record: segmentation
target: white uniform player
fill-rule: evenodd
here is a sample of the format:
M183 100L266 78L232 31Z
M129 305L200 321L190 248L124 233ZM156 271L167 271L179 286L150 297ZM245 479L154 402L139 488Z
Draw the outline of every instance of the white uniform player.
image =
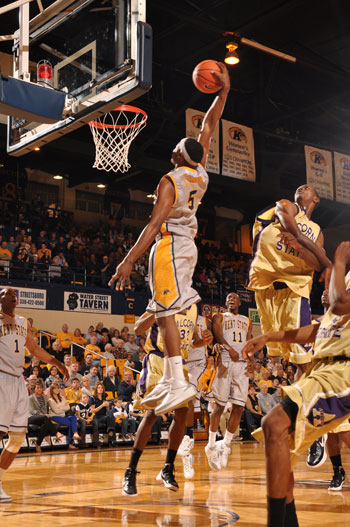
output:
M16 456L26 436L28 416L28 395L22 373L26 346L31 354L44 361L56 366L63 373L65 380L68 379L68 373L65 367L53 357L36 345L33 339L30 327L25 318L14 314L17 299L15 290L11 288L5 288L0 293L1 312L0 319L0 440L7 434L8 438L0 456L0 502L9 502L13 499L2 489L2 480L4 475Z
M27 337L27 320L23 317L16 314L13 318L5 315L0 321L0 401L6 401L6 404L0 404L0 431L7 433L10 431L19 432L26 432L27 428L28 412L28 396L23 375L23 365L25 361L25 345Z
M222 346L221 355L221 363L218 367L211 389L207 396L209 400L215 401L214 408L210 418L209 440L205 449L210 467L218 470L223 466L227 466L231 440L235 431L239 425L246 401L248 393L249 380L245 374L246 364L242 357L242 350L246 341L251 337L251 322L249 318L239 314L240 299L236 293L230 293L226 299L227 312L215 314L213 318L213 330L215 341ZM216 442L216 435L222 413L228 401L232 402L232 408L223 441Z
M211 390L208 394L208 399L213 399L220 405L225 406L229 400L234 404L244 407L247 399L249 382L248 378L245 374L246 364L242 357L241 351L246 343L248 331L250 324L249 318L243 315L226 312L219 315L223 318L221 320L223 337L228 344L237 352L239 357L237 361L232 361L228 350L223 348L221 354L221 364L214 379Z

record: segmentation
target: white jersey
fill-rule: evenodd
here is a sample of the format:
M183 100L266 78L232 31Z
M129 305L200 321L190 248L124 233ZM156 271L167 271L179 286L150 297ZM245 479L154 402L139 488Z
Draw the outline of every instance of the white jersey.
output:
M203 347L197 348L190 347L189 350L188 361L194 361L205 360L206 358L206 346L201 346ZM206 318L201 315L198 315L197 319L197 323L196 323L198 335L201 336L201 331L208 329L207 324Z
M20 376L23 371L23 367L25 360L25 344L27 337L27 322L24 317L17 315L13 317L3 314L3 318L0 319L0 370L11 375Z
M196 213L200 202L207 189L209 179L208 175L202 165L198 164L196 170L186 166L177 167L165 176L170 178L175 188L175 200L169 215L163 224L161 230L161 234L170 233L188 237L194 239L197 233L197 222Z
M247 339L247 335L249 327L249 318L243 315L238 314L236 315L230 312L222 313L222 322L223 336L226 341L239 355L239 360L242 360L242 350L245 344ZM226 361L231 360L230 358L229 351L223 350L221 354L222 360Z

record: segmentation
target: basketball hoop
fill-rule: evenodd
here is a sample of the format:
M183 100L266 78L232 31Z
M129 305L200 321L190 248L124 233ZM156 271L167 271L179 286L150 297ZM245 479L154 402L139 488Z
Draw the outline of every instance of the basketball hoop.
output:
M96 149L95 161L92 167L102 170L115 172L120 171L123 173L128 171L131 165L128 162L128 154L131 143L145 126L148 117L145 111L136 107L127 105L123 105L119 107L89 123Z

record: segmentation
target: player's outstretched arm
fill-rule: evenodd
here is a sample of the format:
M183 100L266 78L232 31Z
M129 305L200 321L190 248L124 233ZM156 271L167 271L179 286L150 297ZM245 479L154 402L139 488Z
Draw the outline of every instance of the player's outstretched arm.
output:
M153 208L150 221L143 230L135 244L118 266L108 285L112 285L116 280L116 290L123 290L125 285L128 285L130 276L134 262L147 250L159 232L163 223L168 216L175 200L175 190L173 185L169 179L165 176L161 180L158 187L158 193L157 200Z
M343 315L350 312L350 293L346 290L345 281L346 266L350 263L350 242L346 241L341 243L337 248L334 259L334 263L331 274L329 290L329 295L330 307L333 313L337 315Z
M38 358L42 361L48 363L57 367L64 377L64 381L67 381L69 377L69 373L64 365L51 355L38 346L35 342L32 336L30 328L28 328L27 338L25 345L31 354L32 355Z
M208 111L206 113L203 120L198 140L203 147L204 151L201 163L205 167L208 152L210 144L210 140L218 121L222 114L230 87L230 78L226 67L224 63L218 62L222 73L212 72L218 79L222 86L221 90L214 100Z
M221 345L229 352L231 360L235 362L239 361L239 354L228 344L223 335L222 322L222 318L223 316L220 312L214 315L212 323L212 328L214 336L216 343Z
M331 268L331 262L327 257L323 248L323 235L321 232L316 243L315 243L304 235L300 231L295 220L296 215L298 210L296 205L288 200L284 199L277 202L275 212L282 226L286 231L294 236L296 240L303 248L303 256L308 263L316 270L321 270L327 267ZM308 256L306 252L307 251L311 252L309 259L307 260Z
M314 342L320 324L312 324L293 330L289 330L267 333L252 339L247 342L242 350L243 359L247 360L251 360L256 352L260 351L268 342L289 342L303 344Z

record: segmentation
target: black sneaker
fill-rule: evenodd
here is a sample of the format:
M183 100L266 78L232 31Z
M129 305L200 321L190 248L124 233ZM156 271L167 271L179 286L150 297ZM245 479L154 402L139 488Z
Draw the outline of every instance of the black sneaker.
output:
M127 496L136 496L138 495L136 485L136 476L139 472L136 471L136 469L128 467L125 472L122 485L122 495Z
M169 463L164 465L164 466L156 478L157 481L163 481L165 487L175 492L179 490L179 488L178 484L175 479L174 474L175 468L173 463Z
M343 484L345 480L345 475L346 477L345 470L341 467L335 467L334 469L334 473L333 478L329 485L328 490L335 491L340 491L342 488Z
M314 468L321 466L325 462L327 458L327 454L325 446L327 439L327 434L326 434L315 441L309 448L307 458L307 466Z

